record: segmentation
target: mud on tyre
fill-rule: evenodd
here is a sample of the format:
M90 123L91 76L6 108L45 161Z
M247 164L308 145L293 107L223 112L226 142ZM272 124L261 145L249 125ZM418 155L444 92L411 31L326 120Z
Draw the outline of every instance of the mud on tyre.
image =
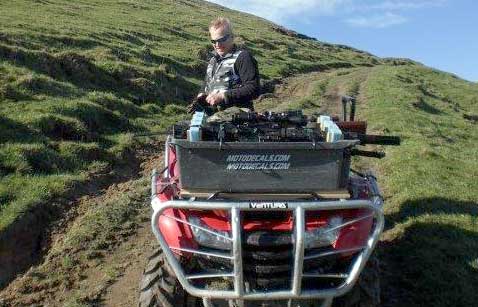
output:
M167 261L161 249L157 248L149 258L140 283L139 307L189 307L200 306L198 298L193 297L186 293L179 283Z

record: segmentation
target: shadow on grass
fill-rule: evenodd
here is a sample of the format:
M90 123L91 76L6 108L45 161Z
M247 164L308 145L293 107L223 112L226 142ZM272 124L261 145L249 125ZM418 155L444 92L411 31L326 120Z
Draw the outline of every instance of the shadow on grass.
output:
M26 143L41 142L44 138L37 132L32 129L26 125L1 115L0 116L0 144L5 142L14 143Z
M411 217L417 217L426 214L464 214L474 216L478 216L478 202L470 201L465 202L448 199L446 198L437 197L435 198L428 198L404 202L401 206L399 212L386 216L387 222L391 222L394 224L402 222Z
M33 99L35 95L46 95L60 97L71 98L80 97L82 93L72 86L68 84L56 81L40 75L29 76L18 82L17 86L24 91L31 94L31 98Z
M434 115L440 115L444 113L442 111L427 103L422 99L419 100L419 101L412 104L414 107L427 113Z
M395 239L381 242L378 251L382 265L382 296L383 306L478 306L478 249L478 231L471 231L473 220L478 214L478 204L474 202L465 202L442 198L430 198L415 201L405 202L402 206L400 212L387 217L396 227L401 227L397 224L411 218L416 218L416 220L406 224L404 230Z
M120 33L110 32L106 31L99 34L89 34L97 41L108 41L108 44L103 44L104 47L110 49L114 55L123 60L126 60L132 56L142 59L148 63L156 65L167 65L175 70L182 75L189 77L201 77L205 70L206 63L202 63L199 70L196 65L192 63L186 64L182 62L178 61L171 57L153 54L149 46L150 43L163 41L167 39L166 37L156 35L149 33L134 31ZM124 42L127 42L137 48L129 48ZM207 59L200 58L201 61L206 61ZM197 40L199 39L194 36L190 36Z
M203 40L203 37L191 34L185 31L178 27L166 27L162 29L165 32L173 36L177 36L182 38L186 40L193 41L199 41Z

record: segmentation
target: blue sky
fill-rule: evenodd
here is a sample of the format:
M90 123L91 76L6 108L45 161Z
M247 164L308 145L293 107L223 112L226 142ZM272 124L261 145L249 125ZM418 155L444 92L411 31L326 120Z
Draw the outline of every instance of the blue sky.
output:
M211 0L209 1L234 9L251 13L263 17L288 28L326 42L348 45L384 57L406 57L438 69L453 73L467 80L478 82L478 1L465 0L344 0Z

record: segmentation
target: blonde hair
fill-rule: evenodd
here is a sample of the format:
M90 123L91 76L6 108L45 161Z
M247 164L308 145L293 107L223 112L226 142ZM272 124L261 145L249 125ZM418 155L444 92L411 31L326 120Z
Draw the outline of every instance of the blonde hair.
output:
M225 33L233 35L233 30L232 25L229 19L227 18L221 17L219 17L213 20L212 20L209 26L209 29L215 29L222 28L227 32Z

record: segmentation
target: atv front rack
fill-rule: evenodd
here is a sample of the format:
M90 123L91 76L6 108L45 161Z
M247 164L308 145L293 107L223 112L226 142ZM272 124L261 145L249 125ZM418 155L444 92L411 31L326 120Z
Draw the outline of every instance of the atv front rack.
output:
M291 288L287 290L259 291L251 292L245 291L244 282L243 262L241 236L241 212L256 210L251 202L240 201L198 200L176 200L161 202L156 195L156 173L153 171L152 199L151 203L154 211L152 222L152 229L167 259L177 278L185 290L193 296L202 297L206 305L210 299L226 299L239 301L248 300L270 300L323 299L324 306L328 306L334 297L343 295L353 287L375 246L383 229L384 219L382 208L383 201L374 178L369 176L372 194L371 200L347 200L321 201L317 200L305 201L288 201L282 208L266 209L273 211L289 210L293 212L295 221L293 226L294 244L294 259L292 273ZM172 248L168 245L158 226L158 220L167 208L177 209L218 210L229 211L232 238L228 238L232 243L232 253L213 252L199 248L193 249L176 247ZM365 246L344 250L333 250L322 252L312 255L304 256L305 242L305 215L307 210L328 210L357 209L361 208L368 209L370 215L346 222L338 227L343 227L373 216L374 222ZM197 274L187 275L174 253L183 252L225 259L231 261L233 265L233 271L214 274ZM333 254L345 254L347 253L357 253L349 267L348 273L326 274L321 274L314 272L303 272L304 260L323 257ZM313 290L302 290L302 283L304 278L332 278L344 279L338 287ZM200 289L191 283L195 280L212 278L222 279L230 277L233 281L233 290ZM167 216L191 227L199 227L191 224L185 219ZM219 232L214 234L222 236ZM210 232L208 229L201 229Z

